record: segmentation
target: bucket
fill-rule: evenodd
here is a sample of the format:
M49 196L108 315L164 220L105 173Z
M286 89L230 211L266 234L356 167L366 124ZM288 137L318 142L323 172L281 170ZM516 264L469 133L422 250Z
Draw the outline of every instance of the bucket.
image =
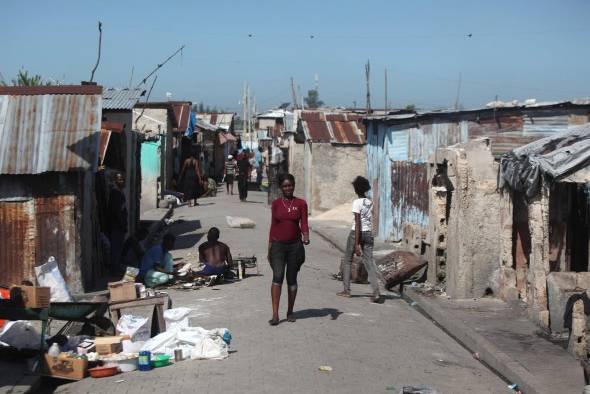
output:
M140 371L149 371L152 369L151 362L151 353L148 351L142 351L139 353L138 366Z

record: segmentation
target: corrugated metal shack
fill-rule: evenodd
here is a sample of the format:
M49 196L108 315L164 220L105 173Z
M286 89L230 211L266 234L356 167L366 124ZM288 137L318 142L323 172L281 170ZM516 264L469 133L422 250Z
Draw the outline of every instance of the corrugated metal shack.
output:
M24 280L34 280L34 267L46 262L50 256L54 256L71 291L76 292L92 289L95 285L94 280L102 273L99 264L99 233L94 192L94 180L97 167L101 124L102 86L52 86L48 87L0 87L0 243L0 282L6 286Z
M360 115L353 113L330 111L303 111L298 116L299 120L294 144L289 149L290 166L289 171L297 177L296 193L305 197L313 214L331 209L341 204L351 201L355 197L351 183L356 175L365 176L365 170L364 165L366 160L365 141L365 128Z
M218 182L222 181L225 162L228 155L233 153L237 148L237 139L234 133L234 120L235 114L231 113L197 113L198 126L202 134L200 149L203 154L203 171L210 177L214 179Z
M375 203L375 222L379 239L399 242L404 237L404 227L409 224L425 227L428 223L428 196L427 165L428 157L438 148L452 145L480 137L490 137L492 154L498 156L514 148L554 133L565 130L572 126L587 122L590 106L587 102L569 102L547 103L457 111L445 111L418 113L403 111L377 116L368 116L364 118L367 129L367 174L372 184Z

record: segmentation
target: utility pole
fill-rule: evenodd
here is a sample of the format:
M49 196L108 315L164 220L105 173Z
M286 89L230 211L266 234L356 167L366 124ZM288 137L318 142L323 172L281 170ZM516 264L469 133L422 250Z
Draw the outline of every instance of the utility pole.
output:
M388 111L388 79L387 68L385 68L384 71L384 87L385 91L384 96L385 105L384 107L386 114Z
M253 116L251 117L252 125L251 123L250 143L250 147L253 151L253 131L255 131L255 124L252 120L254 119L252 118L256 116L256 98L254 95L253 100L253 106L252 108L253 112Z
M243 86L242 97L243 116L242 119L242 132L243 136L245 136L247 129L246 120L247 122L247 114L246 107L247 109L246 88L246 84L245 82Z
M304 103L304 99L301 90L301 88L298 84L298 90L300 97L300 107L303 111L305 108Z
M370 92L370 82L369 84L370 76L370 64L369 60L368 60L365 66L366 86L366 110L367 114L371 111Z
M459 73L459 77L458 81L457 92L454 107L455 111L459 109L460 91L461 89L462 75L463 74Z
M293 103L293 107L294 109L298 109L298 101L296 92L295 87L295 85L293 77L291 77L291 90Z

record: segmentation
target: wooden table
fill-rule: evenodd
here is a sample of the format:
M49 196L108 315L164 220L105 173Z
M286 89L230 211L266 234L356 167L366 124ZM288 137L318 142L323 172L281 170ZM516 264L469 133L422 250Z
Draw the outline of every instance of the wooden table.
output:
M152 317L151 334L152 337L167 330L166 329L163 314L164 306L167 301L168 295L157 295L155 296L149 297L126 301L110 302L109 305L110 316L114 326L116 327L121 315L121 309L134 308L148 306L154 306Z

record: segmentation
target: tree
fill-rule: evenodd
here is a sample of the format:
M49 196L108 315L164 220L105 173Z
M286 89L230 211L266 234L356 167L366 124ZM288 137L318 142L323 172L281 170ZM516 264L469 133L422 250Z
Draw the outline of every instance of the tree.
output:
M313 89L308 91L307 97L304 98L304 100L307 108L314 109L321 107L324 105L324 101L319 100L319 94L317 90Z
M17 77L12 79L12 86L49 86L53 84L49 81L43 81L42 77L37 74L28 76L30 75L27 70L22 69L17 72ZM10 86L4 81L0 81L1 86Z
M415 105L413 104L408 104L405 109L408 111L415 111L416 109Z

